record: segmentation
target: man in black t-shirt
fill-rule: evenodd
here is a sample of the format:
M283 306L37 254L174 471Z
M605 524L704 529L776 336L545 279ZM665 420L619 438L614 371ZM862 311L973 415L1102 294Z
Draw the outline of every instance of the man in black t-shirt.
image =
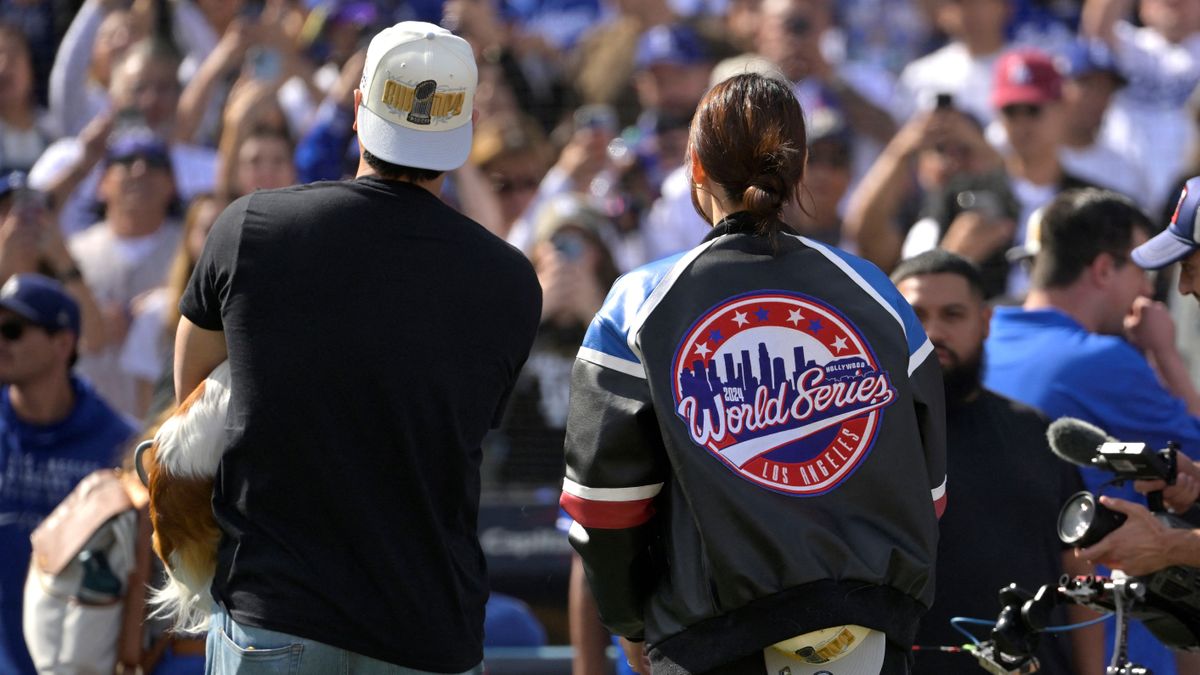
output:
M1077 469L1052 455L1046 437L1047 420L1037 411L981 388L982 354L991 312L984 300L984 287L979 269L965 259L938 248L901 263L891 277L897 288L914 309L937 353L943 373L947 411L947 483L954 496L940 522L935 601L918 629L917 644L925 647L963 644L966 638L951 627L950 618L958 616L995 621L999 612L998 591L1012 582L1032 593L1064 574L1091 574L1093 569L1073 556L1057 537L1057 513L1070 496L1084 487ZM1100 673L1103 669L1103 626L1095 626L1066 634L1042 634L1037 654L1043 674ZM918 651L913 673L955 675L977 669L969 655L926 650ZM1050 625L1081 622L1095 617L1082 607L1057 608Z
M391 663L418 672L481 673L483 613L488 592L484 559L476 534L481 439L498 418L530 348L540 315L541 293L535 274L524 256L437 199L443 172L463 164L470 149L476 68L468 43L431 23L405 22L383 31L371 41L356 105L361 158L357 179L253 193L234 202L217 221L183 298L177 342L176 391L183 398L226 356L231 364L232 392L224 455L214 482L213 513L223 533L212 591L217 603L208 639L209 671L218 675L276 659L292 664L291 673L384 672Z

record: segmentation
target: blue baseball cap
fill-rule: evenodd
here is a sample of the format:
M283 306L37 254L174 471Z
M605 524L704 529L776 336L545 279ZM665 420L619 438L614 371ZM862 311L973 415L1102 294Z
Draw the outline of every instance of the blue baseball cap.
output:
M379 10L373 2L343 2L335 3L335 9L331 14L330 23L348 23L360 26L370 26L376 23L379 17Z
M647 30L638 40L635 61L635 65L638 70L643 70L652 66L662 64L689 65L705 62L709 57L698 35L690 28L681 24L673 25L657 25Z
M106 151L106 164L110 165L119 162L139 157L149 160L154 164L169 171L172 169L170 151L169 147L165 141L153 134L139 130L135 130L118 135L111 140Z
M1142 268L1154 270L1163 268L1186 257L1196 250L1200 248L1200 177L1194 177L1187 181L1181 193L1175 210L1167 229L1133 250L1132 256L1133 261Z
M1065 77L1072 79L1077 79L1092 73L1108 73L1122 85L1126 84L1127 80L1117 64L1113 52L1105 43L1095 40L1079 40L1072 43L1064 52L1059 60L1058 64Z
M67 329L79 336L80 330L80 310L78 304L69 296L64 288L59 282L39 274L18 274L11 277L0 289L0 306L13 312L30 322L51 331Z

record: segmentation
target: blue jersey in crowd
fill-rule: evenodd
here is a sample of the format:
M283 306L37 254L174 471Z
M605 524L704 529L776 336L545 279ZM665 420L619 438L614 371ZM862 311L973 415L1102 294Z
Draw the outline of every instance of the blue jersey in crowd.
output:
M1016 307L997 307L985 347L985 387L1041 410L1050 419L1069 415L1096 425L1118 440L1147 443L1156 448L1164 447L1169 439L1180 442L1184 452L1200 458L1200 420L1190 414L1185 403L1165 390L1147 361L1133 346L1120 337L1091 333L1065 313L1055 309L1027 310ZM1129 659L1162 675L1176 673L1173 655L1139 623L1132 624L1129 639ZM1093 468L1080 469L1087 488L1095 493L1113 475ZM1144 504L1144 498L1127 485L1122 488L1106 487L1103 493ZM1105 624L1110 656L1114 623Z
M95 470L117 465L120 451L136 429L104 403L90 386L72 377L76 400L74 408L66 420L50 425L31 425L18 419L10 403L8 386L0 388L0 673L15 675L35 673L26 649L21 624L23 587L31 553L29 537L37 525L67 496L80 480Z

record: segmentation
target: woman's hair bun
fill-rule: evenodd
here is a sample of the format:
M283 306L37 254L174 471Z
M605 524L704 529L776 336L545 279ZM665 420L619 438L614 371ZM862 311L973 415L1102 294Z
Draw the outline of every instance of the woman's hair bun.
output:
M737 203L759 221L765 233L782 226L778 217L785 204L794 199L804 174L807 140L803 112L790 87L782 82L754 73L744 73L732 77L711 88L698 107L689 134L689 156L697 161L710 181L721 188L724 197Z
M756 216L765 218L778 214L789 194L784 178L777 173L763 173L752 179L742 193L742 202L747 211Z

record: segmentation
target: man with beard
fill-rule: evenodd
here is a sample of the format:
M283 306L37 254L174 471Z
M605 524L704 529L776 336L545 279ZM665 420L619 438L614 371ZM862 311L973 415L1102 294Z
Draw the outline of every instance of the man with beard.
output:
M1058 541L1055 515L1069 496L1083 488L1077 469L1056 459L1046 444L1046 420L1036 411L982 388L983 343L988 333L991 308L985 303L982 277L974 263L938 248L901 263L891 277L897 288L914 309L936 351L942 369L947 410L947 479L957 496L941 520L935 601L918 630L917 644L924 646L959 645L963 638L948 622L954 616L994 619L998 613L997 591L1012 582L1031 592L1058 579L1062 573L1087 574L1092 571ZM1093 673L1102 671L1101 626L1068 633L1044 635L1037 653L1043 673ZM914 673L960 673L970 669L966 655L918 650ZM1088 611L1075 606L1057 609L1052 624L1073 623L1089 619Z

